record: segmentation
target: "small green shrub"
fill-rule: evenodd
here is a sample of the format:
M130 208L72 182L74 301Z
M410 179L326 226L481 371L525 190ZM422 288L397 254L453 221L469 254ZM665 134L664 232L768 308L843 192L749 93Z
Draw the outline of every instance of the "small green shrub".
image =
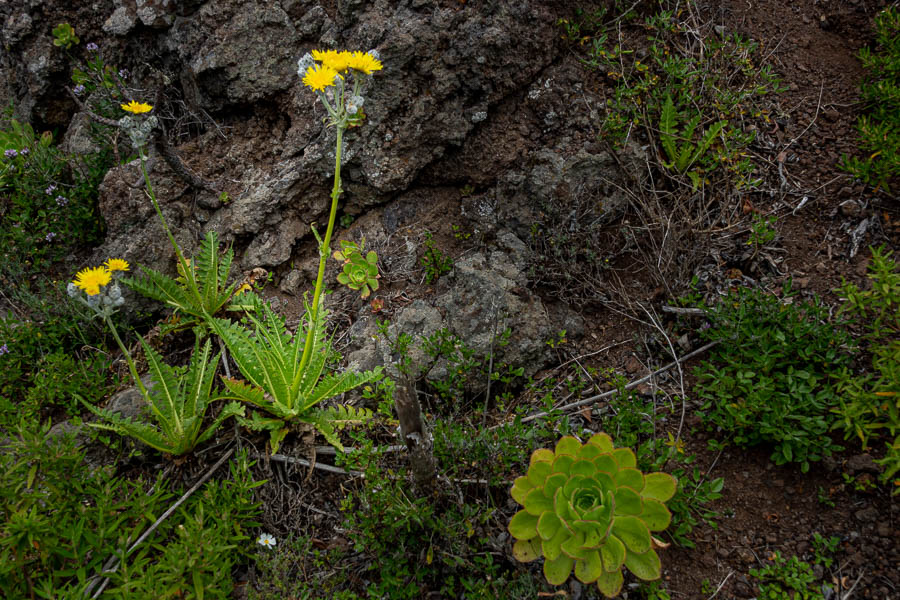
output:
M759 580L758 588L761 599L770 600L824 600L825 596L810 565L793 555L790 559L783 558L780 553L776 551L771 562L760 569L750 569L749 574Z
M884 187L888 191L890 180L900 175L900 8L891 5L875 16L876 48L864 48L860 50L859 57L863 65L869 72L861 88L861 94L870 113L859 117L857 124L861 148L868 157L845 156L840 166L868 185Z
M717 427L737 445L744 447L766 444L774 447L772 459L776 464L799 463L803 472L807 472L810 463L841 449L828 435L835 421L832 411L840 402L834 377L851 362L847 348L852 342L847 332L829 321L828 310L818 301L811 303L799 302L786 284L782 298L757 290L741 289L724 298L709 311L714 325L703 333L704 338L723 342L711 350L711 359L702 363L694 372L698 379L695 391L704 401L700 415L707 424Z
M29 275L43 271L49 264L70 254L72 248L95 243L102 239L104 227L98 208L98 187L112 162L110 153L106 151L76 159L66 155L56 146L51 133L36 134L30 125L20 123L12 117L10 108L0 120L0 149L4 154L0 159L0 245L6 254L25 264Z
M453 266L453 260L439 249L437 247L430 232L426 232L424 244L425 250L420 262L425 269L425 283L429 285L437 281L443 275L450 272Z
M233 568L252 560L254 546L248 531L258 526L259 504L253 501L252 490L266 482L254 481L250 472L253 461L248 460L246 452L242 452L230 463L230 475L224 479L210 481L175 515L169 518L173 521L167 528L167 534L156 546L157 552L127 558L111 578L113 586L103 597L125 600L130 598L229 599L234 597Z
M885 457L879 461L885 468L881 481L888 482L900 469L900 266L892 257L892 253L883 248L873 248L868 276L870 289L862 290L853 284L845 282L838 292L845 298L840 312L862 329L862 339L871 358L872 369L859 376L845 366L836 378L840 404L833 409L840 417L839 426L843 428L847 438L856 436L865 448L872 439L884 439L887 449ZM893 485L893 493L900 493L900 486Z
M110 384L108 372L109 360L106 356L98 354L87 354L80 356L55 351L44 358L31 378L31 386L25 394L25 405L31 405L38 409L46 409L51 406L63 409L68 416L77 416L80 412L79 398L93 404L100 402L110 390Z
M363 556L368 584L365 589L366 597L398 600L420 598L430 592L440 597L473 599L492 598L528 599L536 597L535 585L531 575L512 572L502 563L495 560L489 537L498 529L493 509L476 499L463 500L455 486L440 486L433 497L417 497L409 490L406 469L386 468L371 442L356 434L358 451L340 458L344 466L362 470L367 476L359 481L359 487L342 502L343 525L353 545L353 551Z
M163 485L155 485L153 493L145 494L142 481L128 482L116 478L110 468L92 469L86 467L83 450L77 448L71 436L48 437L49 424L38 428L33 424L17 426L10 441L5 443L0 459L0 587L8 598L26 598L36 594L40 597L79 597L88 577L97 572L111 553L122 550L161 512L172 495ZM145 556L146 547L136 553L137 557Z

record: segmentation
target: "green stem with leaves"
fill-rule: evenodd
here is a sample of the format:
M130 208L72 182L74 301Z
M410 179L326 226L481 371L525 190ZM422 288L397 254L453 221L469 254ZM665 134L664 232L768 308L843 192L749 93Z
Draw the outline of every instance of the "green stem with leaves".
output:
M338 124L336 128L336 152L333 189L331 195L331 206L325 236L319 248L319 265L312 303L309 308L309 315L307 335L299 370L301 374L309 362L312 348L318 315L319 305L322 290L325 268L330 249L330 243L334 227L338 205L338 201L342 191L341 186L341 172L342 138L345 126Z

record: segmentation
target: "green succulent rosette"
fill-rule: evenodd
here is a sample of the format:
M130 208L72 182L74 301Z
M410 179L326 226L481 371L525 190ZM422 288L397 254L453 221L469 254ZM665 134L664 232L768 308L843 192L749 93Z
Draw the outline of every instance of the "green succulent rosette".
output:
M614 597L621 591L624 566L641 580L655 580L661 577L660 560L654 548L651 532L666 530L671 520L671 514L665 504L675 493L677 486L676 478L661 472L642 474L636 467L636 457L630 448L615 448L611 438L606 433L597 433L584 445L572 436L562 437L554 450L538 449L532 455L527 474L515 480L510 494L523 508L511 518L508 530L516 540L512 552L519 561L528 562L544 556L543 572L548 582L556 586L564 583L572 572L582 583L595 583L605 596Z

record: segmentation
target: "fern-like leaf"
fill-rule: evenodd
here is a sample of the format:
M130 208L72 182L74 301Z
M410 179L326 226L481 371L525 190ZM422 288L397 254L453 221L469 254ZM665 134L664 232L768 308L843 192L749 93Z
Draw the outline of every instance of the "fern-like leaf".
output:
M660 122L660 135L661 143L670 161L674 162L677 157L676 144L675 146L677 114L671 95L668 94L662 108Z
M338 374L331 374L321 379L311 394L304 398L303 410L307 410L327 399L338 396L364 384L376 381L381 378L382 366L373 370L360 373L349 371Z

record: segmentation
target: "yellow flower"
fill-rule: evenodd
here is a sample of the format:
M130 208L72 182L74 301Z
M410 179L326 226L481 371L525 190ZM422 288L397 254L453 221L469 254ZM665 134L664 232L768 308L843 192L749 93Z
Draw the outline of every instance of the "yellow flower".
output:
M348 66L353 69L363 72L367 74L371 74L375 71L381 70L383 66L381 62L370 54L360 51L356 51L352 53L348 62Z
M243 283L240 287L236 289L234 295L236 295L240 294L244 292L250 291L254 288L248 283Z
M111 279L111 273L105 266L86 268L76 274L75 280L73 282L75 286L81 289L90 296L94 296L98 294L101 287L107 285Z
M117 271L129 271L129 263L123 259L113 258L109 258L104 264L105 266L111 273Z
M144 103L140 103L132 99L129 103L125 104L121 104L121 108L126 111L135 114L140 114L145 113L151 111L153 107L151 105Z
M334 79L339 75L337 70L326 65L316 65L308 69L303 79L303 83L310 88L316 91L323 91L327 87L334 85Z
M322 63L325 67L329 67L337 72L341 72L347 69L350 60L352 56L350 52L346 51L340 51L330 50L324 51L314 50L311 52L314 59Z

